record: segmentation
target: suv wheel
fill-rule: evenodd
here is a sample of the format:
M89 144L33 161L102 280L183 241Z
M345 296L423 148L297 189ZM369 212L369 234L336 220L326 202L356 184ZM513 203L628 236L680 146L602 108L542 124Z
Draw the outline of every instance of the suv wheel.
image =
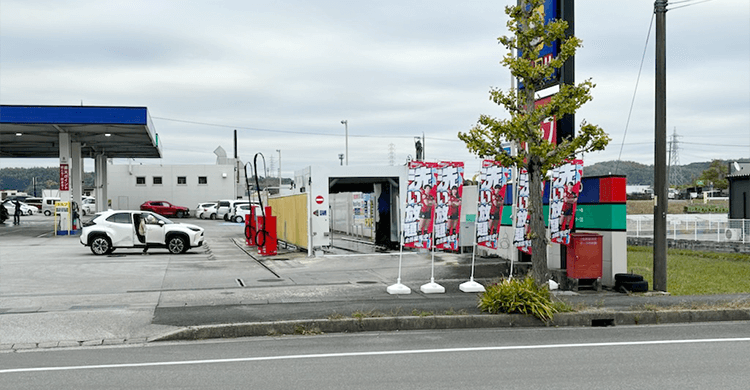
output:
M92 239L91 243L90 248L93 254L98 255L104 255L109 253L113 250L111 242L109 238L103 235L98 235Z
M178 254L186 252L188 248L186 240L181 236L175 236L170 237L167 242L167 246L171 254Z

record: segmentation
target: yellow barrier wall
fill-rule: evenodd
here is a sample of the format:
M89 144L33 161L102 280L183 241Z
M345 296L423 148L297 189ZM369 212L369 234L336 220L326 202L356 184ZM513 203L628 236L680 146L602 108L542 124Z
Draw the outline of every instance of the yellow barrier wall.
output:
M272 209L272 215L277 216L277 235L279 240L282 240L298 247L308 249L308 229L307 194L298 194L289 196L277 197L269 199L268 202Z

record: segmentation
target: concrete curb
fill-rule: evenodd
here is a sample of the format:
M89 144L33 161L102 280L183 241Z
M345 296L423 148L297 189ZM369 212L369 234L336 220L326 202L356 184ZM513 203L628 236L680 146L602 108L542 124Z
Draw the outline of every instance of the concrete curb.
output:
M360 332L437 329L503 328L514 327L539 327L554 326L569 327L661 324L724 321L750 321L750 309L724 309L720 310L671 310L649 311L601 311L566 313L558 313L553 320L547 323L530 316L512 314L484 315L439 315L419 317L415 316L326 319L244 323L196 326L184 328L158 337L150 338L148 342L191 340L287 335L293 334L348 333Z

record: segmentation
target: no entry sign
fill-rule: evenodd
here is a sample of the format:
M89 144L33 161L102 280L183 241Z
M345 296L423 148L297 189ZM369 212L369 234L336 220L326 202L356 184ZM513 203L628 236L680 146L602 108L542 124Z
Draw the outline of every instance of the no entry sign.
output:
M322 204L324 201L324 199L322 195L318 195L315 199L316 203L318 204Z

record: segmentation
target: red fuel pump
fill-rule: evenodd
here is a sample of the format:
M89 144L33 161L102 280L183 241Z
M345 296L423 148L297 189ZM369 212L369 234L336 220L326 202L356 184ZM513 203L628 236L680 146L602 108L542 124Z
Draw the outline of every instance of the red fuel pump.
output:
M272 256L277 254L278 249L277 240L276 217L271 215L271 206L265 206L265 216L259 216L258 221L258 236L257 241L259 254L265 256ZM264 237L260 237L261 234Z
M255 215L255 211L256 207L251 205L249 212L245 217L245 230L246 244L249 246L256 246L257 244L256 240L257 228L257 216Z

